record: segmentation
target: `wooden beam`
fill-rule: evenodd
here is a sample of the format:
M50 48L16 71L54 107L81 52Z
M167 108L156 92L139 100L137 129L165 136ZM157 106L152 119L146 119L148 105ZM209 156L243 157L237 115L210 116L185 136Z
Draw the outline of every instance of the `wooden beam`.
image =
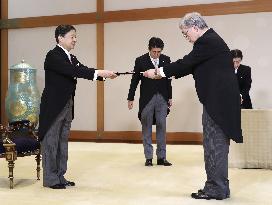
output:
M97 22L99 18L96 13L82 13L78 14L71 14L63 15L45 16L35 17L21 18L17 18L6 20L1 21L0 26L0 28L16 29L21 28L29 28L44 27L57 26L61 24L70 24L74 25L81 24L93 24Z
M71 134L69 140L72 141L79 141L100 142L112 142L133 143L142 143L141 131L104 131L102 135L98 138L96 132L90 131L71 131ZM202 133L194 132L171 132L167 133L167 144L202 144ZM155 133L152 133L152 140L154 144L156 141Z
M97 11L98 15L103 15L104 11L104 0L97 0Z
M260 12L272 12L272 1L266 0L255 0L253 1L229 2L225 3L203 4L183 6L164 7L158 8L139 9L118 11L113 11L105 12L102 19L104 23L109 22L136 21L141 20L169 19L170 18L181 18L185 14L189 12L193 12L195 11L200 13L204 16L224 15L233 14L253 13Z
M20 18L6 20L2 20L0 24L0 28L23 28L44 27L55 26L61 24L71 24L75 25L80 24L106 23L113 22L134 21L143 20L166 19L173 18L180 18L186 13L194 11L200 12L203 16L225 15L232 14L255 13L262 12L272 12L272 0L253 0L249 1L230 2L222 3L204 4L192 5L180 6L166 7L143 9L136 9L128 10L112 11L88 13L74 14L38 17ZM100 9L104 7L104 1L97 0L97 9Z
M103 133L104 129L104 82L98 81L97 84L97 137L100 138ZM96 39L97 45L97 68L100 69L104 69L104 23L97 23L96 26L96 34L97 41ZM104 9L104 0L97 0L97 12L99 15L103 15Z
M6 93L8 89L8 30L6 29L1 29L1 74L1 123L3 124L7 124L7 118L5 112L5 99ZM1 0L1 19L8 19L8 0Z
M70 133L69 140L72 141L92 141L97 139L97 132L95 131L71 131Z

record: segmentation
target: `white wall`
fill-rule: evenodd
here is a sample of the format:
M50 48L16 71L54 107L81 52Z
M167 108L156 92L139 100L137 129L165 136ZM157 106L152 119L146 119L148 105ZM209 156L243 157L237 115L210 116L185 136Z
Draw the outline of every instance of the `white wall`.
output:
M20 62L23 59L33 67L37 69L37 81L39 90L42 91L44 87L44 77L43 64L46 53L55 46L54 31L55 27L48 27L46 28L24 29L15 29L9 30L8 35L8 58L9 67Z
M252 67L252 75L253 81L251 93L254 108L272 108L272 96L270 79L272 63L270 51L272 44L270 36L272 29L269 21L272 17L272 13L253 13L245 14L207 17L206 19L210 27L214 28L225 40L231 49L238 48L242 50L244 54L243 63ZM163 52L171 57L173 62L191 51L192 47L183 37L178 27L179 19L158 20L112 23L105 24L105 68L120 71L129 71L133 69L135 58L148 51L147 46L149 38L153 36L161 37L165 43L165 48ZM46 28L22 29L9 30L9 66L18 63L23 58L34 67L38 69L37 76L39 89L42 93L44 85L43 61L47 51L55 46L54 32L55 26ZM139 93L139 86L135 98L134 110L129 111L127 107L127 97L131 76L121 76L114 80L106 80L105 85L105 131L118 131L141 130L140 122L137 117ZM181 79L173 80L173 104L167 123L167 132L201 132L201 121L202 107L197 98L192 75ZM95 10L95 1L79 1L71 7L60 7L64 0L52 1L46 1L24 0L24 9L21 1L17 1L15 6L15 0L9 0L9 18L30 16L88 12ZM79 79L76 93L75 116L72 126L72 130L96 130L96 82ZM96 25L77 25L78 44L73 52L83 64L94 68L96 64ZM140 7L164 6L166 1L161 0L155 1L129 1L113 0L105 0L105 7L109 10L116 10ZM170 0L168 4L179 5L180 1ZM200 3L197 1L189 1L193 3ZM189 2L183 1L184 5ZM39 11L42 6L44 10Z
M231 49L238 48L242 50L244 54L244 58L243 63L252 67L252 75L253 81L251 93L254 108L272 108L272 89L269 79L272 73L270 68L272 65L271 55L269 50L272 46L272 42L270 36L272 29L268 26L269 21L272 17L272 13L257 13L253 14L247 14L206 17L207 23L217 31L225 40ZM149 38L153 36L161 37L165 43L164 53L171 56L172 61L182 57L192 49L192 45L187 42L182 36L178 26L179 19L169 19L165 20L157 20L115 23L109 23L105 25L105 66L120 71L128 71L133 69L135 57L147 52L147 46ZM168 120L167 131L201 131L201 121L202 107L198 101L195 91L194 82L191 75L181 79L173 81L173 105ZM105 105L105 130L141 130L140 124L137 118L138 104L138 92L135 98L135 106L133 111L128 111L126 100L130 81L130 77L121 77L113 82L109 82L105 87L106 98ZM113 91L118 89L118 93ZM114 120L111 119L114 115Z
M47 28L21 29L9 30L8 45L9 66L19 63L23 59L33 67L37 69L37 82L41 94L44 87L44 74L43 65L46 54L49 50L54 48L56 44L54 35L55 27L49 27ZM84 80L85 79L78 79L78 81L75 99L75 118L72 124L72 129L77 130L96 130L96 82ZM96 63L96 29L95 25L76 25L78 41L76 47L76 48L71 52L77 56L80 62L91 67L95 67Z
M23 18L27 17L46 16L56 15L71 14L83 13L94 12L96 11L96 0L41 0L8 0L8 18Z
M228 2L245 1L249 1L247 0L181 0L147 0L135 0L131 1L117 0L104 0L105 11L124 10L134 9L153 8L161 7L180 6L188 5L203 4L219 3Z
M272 73L271 68L272 64L271 51L272 44L271 35L272 29L270 25L270 20L272 17L272 13L258 13L254 14L245 14L210 17L206 18L210 22L210 26L213 26L216 30L226 41L231 49L237 48L242 50L244 56L242 64L249 65L252 69L252 80L253 78L252 88L250 92L252 98L253 108L272 108L272 85L270 77Z

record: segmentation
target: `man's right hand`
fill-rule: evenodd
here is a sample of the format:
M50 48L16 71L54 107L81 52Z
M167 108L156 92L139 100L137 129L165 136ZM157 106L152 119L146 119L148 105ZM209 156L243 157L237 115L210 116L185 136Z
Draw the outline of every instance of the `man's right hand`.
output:
M128 107L130 111L133 107L133 101L128 101Z
M97 75L104 78L109 78L113 79L117 77L117 76L114 71L104 70L98 70L98 71Z
M161 73L158 73L158 68L156 69L152 69L146 70L143 74L143 76L151 79L160 79L163 77L159 74Z

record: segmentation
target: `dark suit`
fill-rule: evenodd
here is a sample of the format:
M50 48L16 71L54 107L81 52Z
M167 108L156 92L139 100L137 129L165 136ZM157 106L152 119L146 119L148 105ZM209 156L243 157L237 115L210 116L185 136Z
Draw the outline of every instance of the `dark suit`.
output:
M141 113L142 111L145 106L156 93L160 93L164 98L167 101L172 98L172 92L171 81L170 79L154 80L147 78L143 77L140 73L145 71L149 68L154 68L154 66L149 56L149 53L147 53L137 58L136 57L134 69L135 73L132 77L132 78L129 91L127 100L134 101L135 92L137 88L139 81L141 81L140 89L139 110L138 115L139 121L141 118ZM161 54L159 58L159 67L162 67L171 62L169 57L165 55Z
M240 90L240 94L242 95L243 102L242 100L241 108L246 109L252 109L252 105L251 100L249 93L251 86L252 81L251 76L251 68L248 66L240 64L240 65L237 70L237 72L236 74Z
M204 34L195 41L192 51L181 59L164 67L164 74L168 77L174 76L178 78L190 74L194 76L196 90L198 97L204 108L203 117L203 136L204 156L207 179L204 190L208 195L221 198L226 198L229 194L228 179L228 156L229 144L228 139L232 139L237 142L243 142L241 127L241 118L240 99L238 83L235 75L233 71L233 64L231 55L228 47L221 37L212 29L208 29Z
M77 82L76 78L83 78L93 80L95 69L86 67L80 63L74 55L71 55L71 59L72 63L70 62L68 57L64 51L60 47L56 46L55 48L47 53L46 58L44 63L45 77L45 87L42 94L41 101L40 109L39 126L39 139L42 140L47 131L50 127L57 116L62 110L70 98L74 96Z
M144 77L139 73L145 71L149 68L155 68L150 58L149 53L147 53L137 58L136 57L134 69L135 73L132 77L129 91L127 100L134 101L135 92L139 82L141 81L140 90L139 108L138 117L142 124L143 132L143 141L145 149L145 155L148 160L153 157L152 155L153 151L151 143L152 143L151 135L152 133L152 124L157 124L157 144L158 144L157 150L157 154L159 158L165 158L165 136L167 108L168 99L172 99L172 93L171 80L166 78L159 80L154 80ZM159 67L162 67L170 63L170 59L168 56L161 54L159 58ZM162 103L161 110L157 112L157 117L156 116L156 111L155 107L157 103ZM143 119L142 113L145 108L151 111L147 113ZM158 151L158 147L163 147L162 151ZM151 121L146 119L149 118L152 117L152 122ZM161 125L162 129L158 128L159 123ZM160 113L166 111L166 115ZM161 118L157 120L156 118Z
M86 67L79 62L75 56L71 55L71 62L63 49L58 46L48 52L44 63L45 75L45 87L41 98L39 124L39 138L42 144L43 166L44 171L43 172L44 177L43 182L44 186L52 186L58 184L64 184L67 182L64 177L67 168L68 150L68 140L73 114L73 98L76 90L77 78L83 78L93 80L95 71L95 69Z

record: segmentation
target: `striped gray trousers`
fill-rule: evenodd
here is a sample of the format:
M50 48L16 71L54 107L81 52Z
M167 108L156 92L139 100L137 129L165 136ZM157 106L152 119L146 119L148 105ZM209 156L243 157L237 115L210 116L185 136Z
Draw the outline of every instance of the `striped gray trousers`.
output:
M61 112L57 117L45 136L41 143L42 153L43 178L43 186L47 187L52 186L56 184L64 184L68 181L63 177L67 170L68 150L68 140L72 119L72 110L73 102L71 98Z
M153 117L155 113L156 123L156 139L157 145L156 154L158 159L166 158L166 121L168 104L167 103L163 96L158 93L156 93L148 103L143 110L141 114L142 133L144 152L146 160L147 159L153 159L152 133Z
M229 144L229 140L227 136L223 132L219 126L213 121L206 111L205 107L203 107L202 123L203 125L203 141L204 155L205 167L207 178L204 189L205 193L211 196L215 197L226 198L230 195L228 175L228 162Z

